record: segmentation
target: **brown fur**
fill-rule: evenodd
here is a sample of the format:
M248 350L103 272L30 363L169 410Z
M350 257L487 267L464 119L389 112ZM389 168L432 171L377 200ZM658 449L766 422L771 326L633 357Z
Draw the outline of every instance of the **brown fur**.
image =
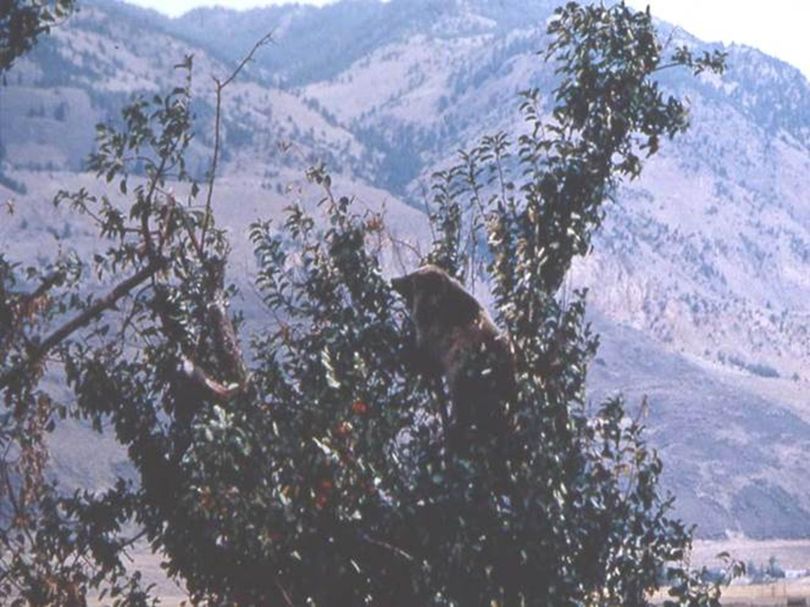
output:
M514 387L514 376L512 352L508 342L501 334L481 304L456 280L436 266L426 265L410 274L392 281L392 285L406 300L415 328L418 354L426 371L444 377L447 383L453 408L453 425L460 429L475 427L480 431L489 434L503 426L502 410L505 402L511 398Z

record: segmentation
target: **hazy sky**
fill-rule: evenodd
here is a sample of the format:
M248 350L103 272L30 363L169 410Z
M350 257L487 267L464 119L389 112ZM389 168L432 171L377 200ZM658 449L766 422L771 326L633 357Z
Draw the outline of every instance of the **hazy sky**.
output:
M680 26L703 40L747 44L799 67L810 79L810 36L807 31L810 26L810 0L628 0L628 4L642 9L649 4L654 15Z
M680 26L704 40L741 43L756 47L797 66L810 78L810 0L628 0L629 4L641 8L650 3L654 15ZM215 4L232 8L243 8L284 3L286 0L129 0L137 4L150 7L172 15L178 15L194 7ZM303 3L323 5L331 0L299 0Z

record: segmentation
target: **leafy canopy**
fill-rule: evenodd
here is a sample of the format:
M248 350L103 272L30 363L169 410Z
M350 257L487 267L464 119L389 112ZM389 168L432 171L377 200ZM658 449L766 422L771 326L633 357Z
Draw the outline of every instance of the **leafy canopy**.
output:
M31 49L40 35L49 33L51 27L58 24L72 13L75 4L73 0L4 0L0 5L0 75L10 68L16 59Z

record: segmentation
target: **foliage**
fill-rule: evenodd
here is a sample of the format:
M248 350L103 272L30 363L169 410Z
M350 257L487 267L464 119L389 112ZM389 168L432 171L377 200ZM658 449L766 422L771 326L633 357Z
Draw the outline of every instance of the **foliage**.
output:
M32 48L39 36L48 33L51 27L57 24L70 15L74 7L74 0L4 0L0 5L0 74L9 69L17 58Z
M249 367L236 339L240 319L226 309L234 289L225 283L228 243L213 222L212 200L218 143L203 206L183 162L191 136L189 79L168 95L137 100L123 111L123 128L100 127L92 167L131 204L81 190L56 198L94 220L110 247L91 264L97 277L116 279L114 287L100 295L79 290L90 268L71 260L26 272L4 260L0 266L1 319L0 384L6 408L0 438L17 458L4 460L4 496L14 509L2 513L0 535L4 566L0 597L22 597L33 605L79 604L92 588L111 588L121 605L145 605L149 593L122 566L124 551L142 536L163 556L167 572L184 580L195 602L252 605L644 605L661 583L673 583L669 605L718 605L719 594L686 566L692 531L670 516L672 498L660 494L661 461L643 437L643 418L629 419L619 398L605 402L591 415L586 407L585 374L598 343L584 320L586 293L559 293L573 258L587 252L605 202L621 178L638 176L643 158L687 126L684 105L660 91L653 75L663 61L650 16L620 5L587 7L571 3L559 10L548 28L553 40L546 57L557 63L560 81L547 122L538 90L524 93L522 110L528 129L514 144L503 132L486 138L454 167L436 175L433 221L437 236L429 258L471 285L482 272L491 286L497 320L512 338L516 353L517 393L512 402L499 403L510 421L507 440L471 443L464 455L447 451L437 409L443 404L442 388L421 378L409 361L412 326L384 275L374 237L385 225L380 215L355 213L350 198L337 196L323 166L307 174L325 193L315 209L292 205L283 224L255 223L250 234L259 264L257 283L271 320L252 339ZM106 492L64 495L43 480L44 436L59 417L74 416L114 432L140 476L138 485L121 480ZM48 361L56 359L73 396L60 404L40 385ZM716 57L693 58L681 48L672 62L698 70L719 65ZM145 179L130 174L135 163L145 168ZM231 78L216 82L218 97Z

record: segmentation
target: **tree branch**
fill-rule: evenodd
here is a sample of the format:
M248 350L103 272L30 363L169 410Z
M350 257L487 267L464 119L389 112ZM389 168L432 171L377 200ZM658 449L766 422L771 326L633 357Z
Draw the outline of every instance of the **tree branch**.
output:
M257 41L248 53L240 62L233 72L223 82L214 76L216 91L214 137L215 135L213 155L208 180L208 185L206 197L205 212L201 234L200 245L204 250L207 231L211 218L212 199L221 142L221 112L222 92L238 75L242 70L252 59L258 49L272 41L272 31Z
M114 305L134 288L157 272L164 263L155 260L127 279L120 283L82 312L61 326L36 345L29 354L27 359L4 373L0 377L0 390L7 388L19 374L23 373L43 358L51 349L106 310Z
M220 350L220 355L226 364L228 375L236 378L241 388L245 387L249 380L249 375L234 327L228 314L222 291L218 291L214 300L208 304L208 312L217 337L216 344Z
M365 534L361 534L361 539L370 544L384 549L390 551L408 561L414 561L414 557L400 548L391 544L371 537Z
M178 370L183 376L187 380L205 392L211 399L221 402L226 402L230 400L242 390L242 386L238 384L233 384L225 385L213 379L187 356L183 356Z

